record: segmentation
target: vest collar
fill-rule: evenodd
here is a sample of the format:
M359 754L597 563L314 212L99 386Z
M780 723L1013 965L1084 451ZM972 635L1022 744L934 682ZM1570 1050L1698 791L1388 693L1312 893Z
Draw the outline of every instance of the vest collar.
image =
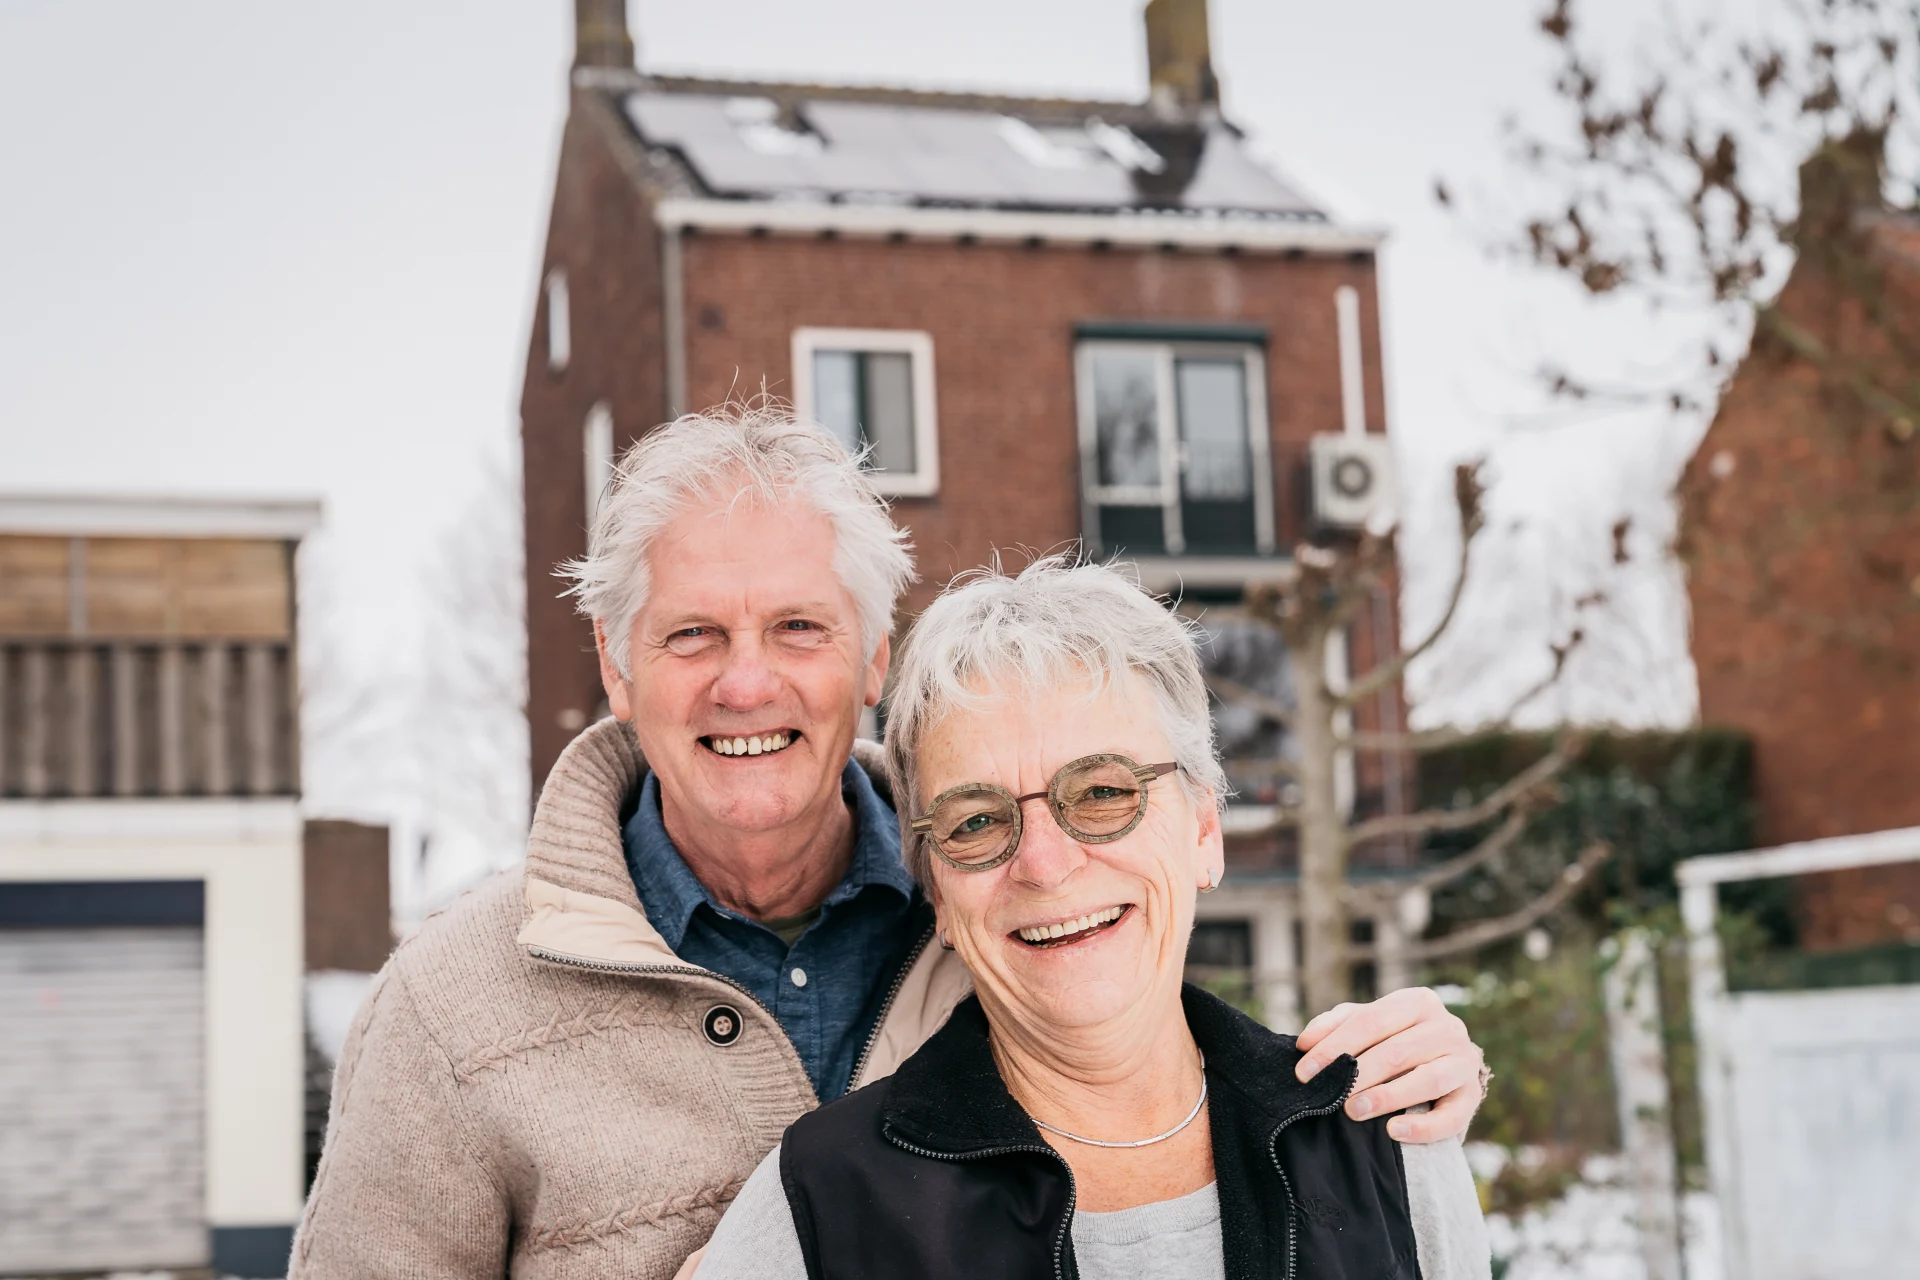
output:
M882 1118L887 1129L912 1145L949 1155L970 1155L994 1149L1041 1145L1040 1131L1007 1090L991 1052L987 1020L977 998L968 997L920 1051L898 1068L888 1083ZM1242 1114L1247 1123L1270 1134L1297 1117L1338 1107L1357 1078L1357 1061L1344 1054L1304 1085L1293 1074L1302 1054L1291 1037L1271 1032L1190 983L1181 992L1189 1028L1205 1057L1216 1111L1229 1108Z

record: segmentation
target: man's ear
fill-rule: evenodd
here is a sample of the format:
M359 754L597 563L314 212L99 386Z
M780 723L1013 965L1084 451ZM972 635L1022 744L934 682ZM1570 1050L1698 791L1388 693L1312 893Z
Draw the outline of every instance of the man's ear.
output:
M866 669L866 685L863 695L863 706L876 707L883 695L885 679L890 663L890 637L883 634Z
M601 678L611 713L620 721L632 720L632 708L628 693L627 681L620 673L609 654L603 620L596 618L594 622L594 633Z

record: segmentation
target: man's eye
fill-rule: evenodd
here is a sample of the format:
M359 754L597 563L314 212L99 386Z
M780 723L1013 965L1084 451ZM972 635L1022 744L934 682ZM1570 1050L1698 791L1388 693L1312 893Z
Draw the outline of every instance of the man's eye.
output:
M792 619L779 624L783 630L796 632L807 631L815 629L814 624L808 620Z

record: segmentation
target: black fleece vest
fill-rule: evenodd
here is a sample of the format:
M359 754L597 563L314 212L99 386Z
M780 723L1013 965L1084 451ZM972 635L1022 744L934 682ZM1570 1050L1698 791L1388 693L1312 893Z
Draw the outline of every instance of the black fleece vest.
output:
M1071 1172L1007 1092L991 1055L986 1019L976 999L968 998L941 1029L893 1075L799 1119L782 1140L780 1171L811 1280L860 1280L993 1277L997 1280L1066 1280L1077 1275L1070 1233L1074 1199ZM1189 1026L1207 1061L1211 1130L1228 1279L1417 1280L1419 1272L1402 1160L1381 1119L1356 1124L1339 1110L1355 1079L1358 1064L1344 1056L1304 1086L1292 1074L1301 1055L1291 1037L1277 1035L1210 995L1188 985L1182 993Z

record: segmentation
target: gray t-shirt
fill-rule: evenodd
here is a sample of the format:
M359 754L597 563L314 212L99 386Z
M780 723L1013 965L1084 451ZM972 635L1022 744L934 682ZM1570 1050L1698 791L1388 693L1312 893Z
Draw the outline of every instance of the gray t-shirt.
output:
M1110 1213L1075 1213L1072 1229L1076 1259L1084 1280L1217 1280L1225 1275L1217 1188L1211 1184L1187 1196ZM1401 1146L1421 1280L1489 1280L1490 1248L1476 1189L1458 1137L1433 1144ZM777 1146L752 1174L716 1229L695 1280L806 1280L806 1269L779 1171Z
M1217 1185L1211 1182L1196 1192L1176 1198L1111 1212L1075 1211L1071 1228L1075 1256L1081 1280L1224 1280L1225 1272Z

